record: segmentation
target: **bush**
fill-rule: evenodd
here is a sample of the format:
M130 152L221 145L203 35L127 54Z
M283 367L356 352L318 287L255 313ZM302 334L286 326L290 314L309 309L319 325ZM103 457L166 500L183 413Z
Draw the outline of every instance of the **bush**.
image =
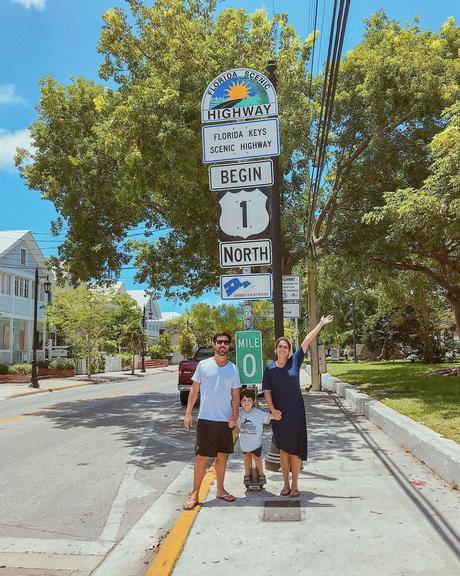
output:
M14 364L9 366L8 373L11 374L19 374L24 375L31 374L32 370L32 365L30 364Z
M40 368L48 368L50 365L51 360L41 360L37 362L37 366Z
M73 360L67 359L57 359L50 362L49 363L49 368L58 369L74 369L75 367Z
M130 354L122 354L121 359L122 357L122 370L126 370L131 369L132 365L132 355Z
M9 366L5 364L0 364L0 375L5 375L9 373Z

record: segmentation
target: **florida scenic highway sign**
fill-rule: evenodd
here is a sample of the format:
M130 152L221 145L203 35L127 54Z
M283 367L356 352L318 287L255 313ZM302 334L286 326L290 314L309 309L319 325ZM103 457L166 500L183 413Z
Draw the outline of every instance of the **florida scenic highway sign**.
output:
M205 91L202 99L201 118L203 123L223 122L278 115L277 95L272 83L266 76L255 70L243 68L239 68L225 71L211 81Z
M224 300L239 300L237 299L249 300L270 299L272 296L272 274L254 274L224 275L220 277L220 282L221 298Z

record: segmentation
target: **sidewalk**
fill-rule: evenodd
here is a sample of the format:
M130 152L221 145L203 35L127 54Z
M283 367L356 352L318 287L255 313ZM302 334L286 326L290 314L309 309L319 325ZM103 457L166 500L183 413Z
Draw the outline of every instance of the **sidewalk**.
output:
M10 383L0 384L0 400L24 396L37 394L45 392L51 392L78 387L121 381L137 380L154 374L166 372L177 372L178 366L170 366L146 369L146 373L144 374L137 370L134 376L128 371L121 371L106 373L94 374L90 382L84 374L66 378L55 378L39 379L40 389L29 388L29 383L22 383L12 384Z
M226 504L215 498L215 483L211 488L204 505L198 514L173 572L174 576L197 574L201 576L229 576L238 572L255 575L288 573L309 576L356 576L373 574L377 576L453 576L460 573L458 528L460 524L460 494L363 416L358 415L345 400L325 392L305 394L309 435L309 460L304 465L299 484L301 498L293 499L278 496L282 485L281 473L268 472L266 491L245 493L243 482L242 456L239 447L230 460L225 487L238 498L235 504ZM263 453L267 452L271 434L266 433ZM307 375L302 371L302 386L307 386Z

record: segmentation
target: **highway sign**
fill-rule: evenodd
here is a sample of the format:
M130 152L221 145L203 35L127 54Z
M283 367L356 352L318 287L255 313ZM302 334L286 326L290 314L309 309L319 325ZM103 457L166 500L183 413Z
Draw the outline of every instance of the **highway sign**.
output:
M286 318L300 318L300 303L298 302L283 302L283 317Z
M263 369L262 336L261 331L255 330L247 330L245 331L237 331L235 334L236 360L239 371L241 383L247 385L262 385Z
M283 300L292 301L299 301L300 299L301 287L300 276L283 276L282 280Z
M220 277L220 284L221 298L224 300L238 300L240 299L247 300L272 299L272 274L256 274L224 275Z
M262 160L258 161L223 165L213 165L209 167L209 177L210 189L214 191L266 186L272 186L274 182L273 173L273 165L272 160Z
M220 243L220 263L221 267L234 267L271 265L272 261L272 253L271 240L259 240L259 241L225 242Z
M205 91L202 99L201 118L203 123L231 121L268 116L276 116L278 112L276 91L268 78L259 72L251 69L242 68L225 71L211 81Z
M277 156L280 152L279 137L279 127L277 117L271 119L215 125L206 125L202 127L203 163L221 162L229 160Z
M253 190L244 190L221 192L217 192L219 213L219 239L222 241L231 241L245 239L267 239L270 235L270 229L269 196L268 189L261 189L257 188Z

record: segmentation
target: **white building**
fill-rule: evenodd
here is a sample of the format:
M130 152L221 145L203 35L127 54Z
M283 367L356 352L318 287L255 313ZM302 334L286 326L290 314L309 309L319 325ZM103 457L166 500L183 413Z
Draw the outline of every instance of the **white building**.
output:
M126 293L136 301L140 309L142 316L145 306L145 313L144 326L149 338L149 346L154 345L157 343L160 332L160 325L161 313L157 302L153 296L149 294L146 294L145 290L127 290Z
M27 231L6 230L0 232L0 363L8 364L21 362L28 362L32 361L35 269L38 268L40 280L38 292L37 325L37 359L42 360L45 355L45 307L48 301L48 297L44 290L44 283L48 275L50 281L54 284L54 275L46 267L43 254L35 241L31 232Z

